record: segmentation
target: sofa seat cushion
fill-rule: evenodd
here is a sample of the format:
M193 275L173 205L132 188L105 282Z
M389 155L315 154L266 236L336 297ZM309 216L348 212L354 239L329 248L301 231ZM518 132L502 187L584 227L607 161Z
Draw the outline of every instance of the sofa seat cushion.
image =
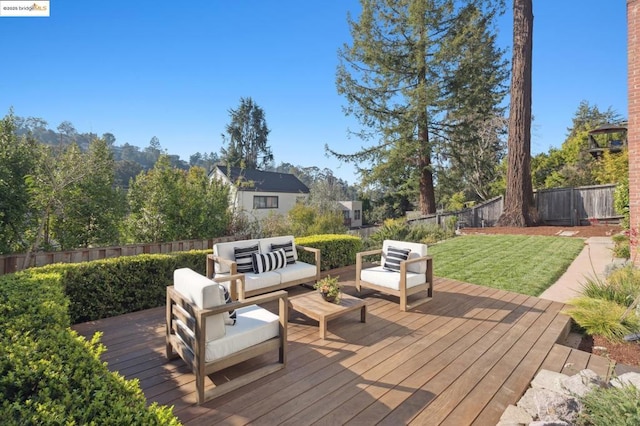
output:
M360 279L367 282L377 285L395 290L399 290L400 277L400 273L387 270L380 266L376 266L371 268L361 270ZM415 286L426 283L426 277L424 273L421 274L407 271L406 281L407 279L407 288L415 287Z
M316 277L316 266L303 262L298 261L296 263L288 265L284 268L273 271L275 273L279 274L281 278L281 282L289 282L304 279L314 280Z
M419 257L423 257L427 255L427 244L390 240L384 240L382 250L381 265L384 265L386 260L385 257L389 246L404 249L409 249L410 251L407 261ZM426 262L419 262L408 265L407 270L411 272L423 274L426 273Z
M219 339L207 343L206 347L205 356L206 362L213 361L247 348L277 336L279 335L279 316L274 314L267 310L256 305L253 305L236 309L237 321L235 326L227 326L226 335Z
M273 271L265 272L258 274L251 273L245 274L245 291L252 291L261 289L267 287L281 284L281 277L278 271Z
M219 284L188 268L182 268L174 270L174 288L184 298L201 309L205 309L225 304L225 302L221 295ZM223 314L208 316L206 322L206 334L205 341L221 338L225 333L225 326Z

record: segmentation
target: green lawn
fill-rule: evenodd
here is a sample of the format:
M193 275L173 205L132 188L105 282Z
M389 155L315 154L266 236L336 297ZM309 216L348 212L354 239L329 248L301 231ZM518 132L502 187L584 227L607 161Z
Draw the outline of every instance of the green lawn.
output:
M441 277L445 277L462 281L506 290L534 296L538 296L562 275L584 246L584 240L576 238L541 236L497 235L468 235L454 238L441 243L429 246L428 253L434 257L434 275Z

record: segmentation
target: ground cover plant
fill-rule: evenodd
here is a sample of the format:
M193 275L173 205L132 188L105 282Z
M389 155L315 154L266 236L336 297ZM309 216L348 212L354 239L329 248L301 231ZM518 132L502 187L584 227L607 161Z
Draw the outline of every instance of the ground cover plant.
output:
M576 238L521 235L466 235L429 246L428 253L434 257L434 275L533 296L538 296L558 279L584 247L584 240Z

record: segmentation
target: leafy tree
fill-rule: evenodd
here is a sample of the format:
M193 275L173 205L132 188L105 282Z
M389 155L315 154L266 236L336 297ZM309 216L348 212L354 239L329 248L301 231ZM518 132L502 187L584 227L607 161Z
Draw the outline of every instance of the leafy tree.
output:
M241 98L239 108L229 110L231 121L226 127L227 136L223 135L223 142L227 144L227 148L222 148L222 161L226 164L233 167L239 167L252 170L264 168L273 161L273 155L270 148L267 144L268 135L270 131L267 126L264 111L250 98Z
M120 242L119 227L125 215L125 200L123 192L114 187L114 165L113 156L106 142L101 139L96 139L90 144L88 152L80 155L82 163L91 172L83 174L83 178L65 187L61 194L61 201L52 216L51 225L51 232L53 237L63 251L82 247L116 245Z
M597 163L593 171L593 176L596 182L600 184L618 183L623 181L626 177L628 180L628 172L629 166L628 153L628 149L624 149L619 153L612 153L607 150L604 151L601 159Z
M388 186L387 194L403 194L396 201L396 206L418 194L420 210L424 213L436 212L433 157L437 143L453 141L447 134L456 124L465 123L471 132L471 123L476 123L494 113L494 107L501 99L500 88L504 65L490 28L502 2L474 0L463 3L447 0L428 2L412 0L361 0L362 12L359 21L348 19L353 42L339 50L339 64L336 81L338 92L346 97L348 102L345 112L356 117L363 127L358 135L365 141L377 138L378 142L353 154L341 154L326 147L331 154L342 160L357 163L371 163L371 170L358 165L364 183ZM470 110L477 112L471 120Z
M572 120L572 127L567 129L568 134L560 149L551 148L548 154L539 154L532 159L532 177L534 187L539 188L571 187L576 186L590 185L607 180L603 177L601 169L605 165L600 161L596 161L588 151L589 147L589 131L606 124L617 124L621 122L620 116L610 108L605 111L600 111L596 105L592 106L586 101L582 101L578 107ZM611 180L605 183L617 182L619 180ZM612 158L618 158L615 154Z
M321 212L330 212L341 211L338 207L338 201L350 200L339 179L335 178L331 173L324 179L315 181L310 188L310 193L307 204L315 208Z
M30 206L33 210L36 226L30 238L30 244L24 260L23 268L29 267L32 253L43 245L48 246L51 242L49 238L50 219L58 212L63 211L65 204L68 200L68 192L94 171L87 165L77 144L73 143L56 152L51 146L39 145L34 152L35 167L33 173L25 178L28 188Z
M24 250L27 246L25 236L30 226L30 218L29 197L25 177L33 173L35 141L30 138L17 136L15 117L11 109L8 114L0 121L0 254L4 254Z
M588 101L582 100L579 105L577 110L572 120L572 127L568 128L569 136L570 137L575 135L575 133L585 129L590 130L605 124L618 124L623 121L622 117L614 110L610 107L604 111L600 111L597 105L591 106Z
M196 153L190 156L189 163L190 166L198 166L203 168L209 172L220 160L217 154L213 152L209 153L205 152L205 153L196 152Z
M108 147L112 148L115 145L116 137L111 133L108 132L103 134L101 139L104 140Z
M159 242L192 239L212 238L225 235L230 221L230 214L228 210L229 189L216 179L209 180L204 169L195 167L187 171L171 168L169 158L165 155L161 155L153 169L139 174L132 183L128 193L130 214L126 220L127 238L133 242Z
M76 129L70 121L63 121L58 125L57 129L60 135L60 144L64 143L64 139L63 136L66 136L66 140L68 143L72 142L75 137L77 133Z
M297 236L305 236L319 234L345 233L346 229L343 222L343 214L339 211L330 211L322 212L312 206L298 203L289 211L287 215L291 233Z
M160 156L163 152L159 139L154 135L150 140L149 144L144 150L145 157L146 161L146 165L149 167L153 167L157 161Z
M115 165L115 177L114 184L121 188L128 188L131 180L135 178L139 173L143 171L143 168L141 164L137 162L128 160L120 160Z
M513 7L513 50L508 145L508 165L507 184L503 212L498 221L500 226L510 226L523 227L533 225L536 219L532 213L533 197L530 162L531 140L531 83L533 31L533 21L532 0L514 0Z

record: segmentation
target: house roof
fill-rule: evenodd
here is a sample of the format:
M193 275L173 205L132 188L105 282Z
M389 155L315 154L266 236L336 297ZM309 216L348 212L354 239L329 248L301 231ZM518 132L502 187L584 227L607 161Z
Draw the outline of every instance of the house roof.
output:
M244 191L275 192L309 194L309 188L305 185L293 174L243 169L239 167L228 167L224 165L217 165L214 167L234 184L239 181L250 184L237 186L237 190Z

